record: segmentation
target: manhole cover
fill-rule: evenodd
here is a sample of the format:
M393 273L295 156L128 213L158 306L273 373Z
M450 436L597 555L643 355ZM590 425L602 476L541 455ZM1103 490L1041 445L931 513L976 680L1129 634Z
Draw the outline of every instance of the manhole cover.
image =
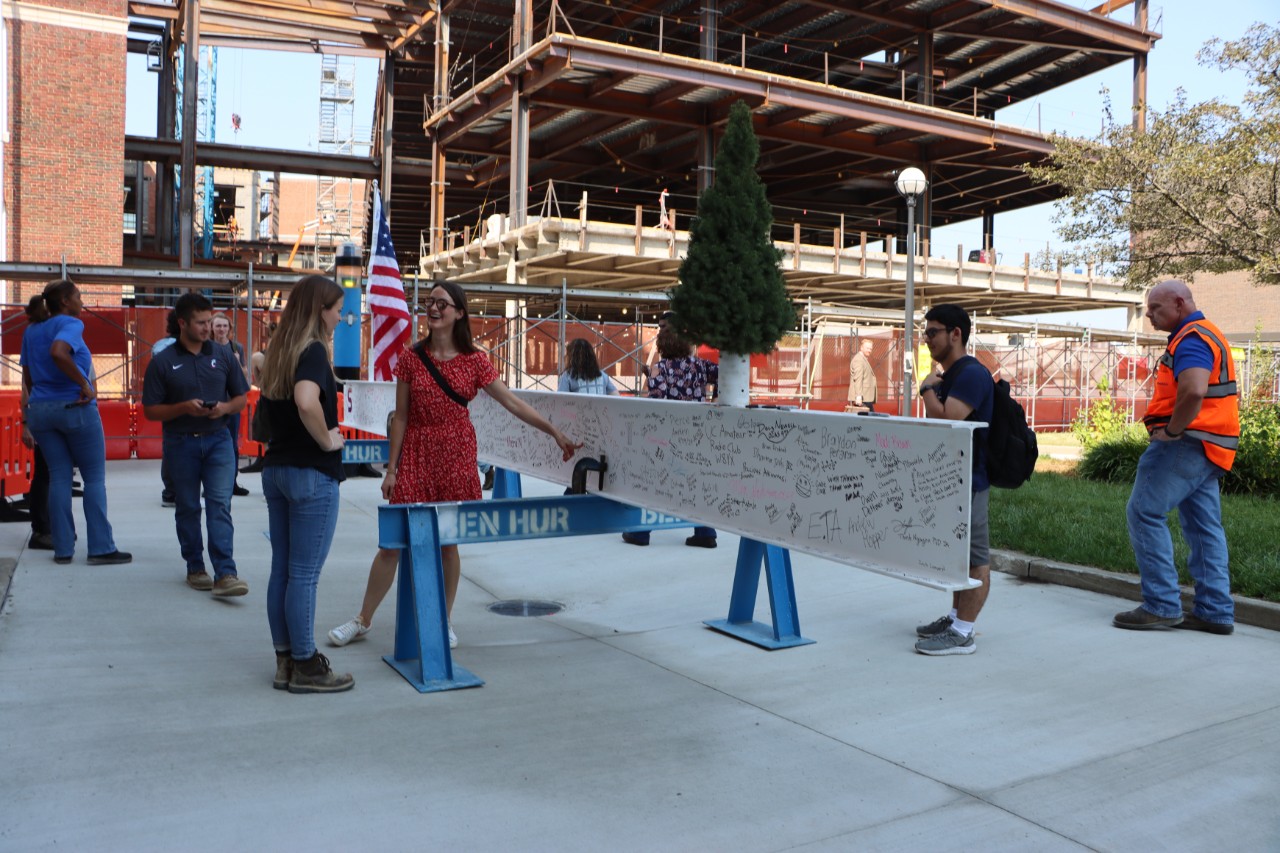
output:
M564 606L558 602L531 600L507 600L496 602L488 606L488 610L499 615L522 617L536 617L552 615L562 610Z

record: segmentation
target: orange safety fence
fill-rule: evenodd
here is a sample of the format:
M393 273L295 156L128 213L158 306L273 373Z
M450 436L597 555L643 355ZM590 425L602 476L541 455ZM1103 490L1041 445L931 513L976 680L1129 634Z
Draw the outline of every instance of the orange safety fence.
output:
M137 423L142 419L140 408L124 400L107 400L99 399L97 404L103 427L107 460L120 460L132 458L137 436Z
M266 445L252 439L251 434L251 428L252 420L260 398L260 391L255 388L251 388L247 396L247 403L241 414L239 441L239 452L241 456L250 457L261 457L266 451Z
M162 424L145 418L141 405L124 400L99 399L98 406L103 426L107 460L142 459L160 459L162 454ZM0 389L0 499L20 496L29 492L34 463L33 452L21 442L22 420L19 391L15 389ZM258 389L249 391L249 403L244 411L240 426L241 435L240 452L243 456L260 456L265 450L265 446L249 438L250 421L259 396ZM376 437L344 428L344 434L351 433L348 437Z
M142 412L142 407L138 406L135 413L134 428L134 451L137 459L161 459L163 442L162 435L163 422L148 420Z
M19 391L2 391L0 395L0 499L24 495L29 491L34 464L33 451L22 444L22 417Z

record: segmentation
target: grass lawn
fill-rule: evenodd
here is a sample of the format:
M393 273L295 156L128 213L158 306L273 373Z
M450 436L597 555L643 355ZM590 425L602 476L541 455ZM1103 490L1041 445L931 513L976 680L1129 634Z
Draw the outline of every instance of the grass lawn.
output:
M1039 464L1036 475L1018 490L993 489L990 501L991 547L1014 550L1043 558L1133 574L1138 570L1127 535L1125 509L1131 486L1087 481L1073 475L1073 463ZM1246 596L1280 603L1280 502L1241 495L1224 495L1221 502L1230 556L1232 591ZM1188 551L1174 512L1169 517L1182 584L1191 584L1184 568Z
M1079 449L1080 445L1079 441L1073 433L1069 431L1062 432L1036 432L1038 446L1049 448L1061 448L1066 447Z

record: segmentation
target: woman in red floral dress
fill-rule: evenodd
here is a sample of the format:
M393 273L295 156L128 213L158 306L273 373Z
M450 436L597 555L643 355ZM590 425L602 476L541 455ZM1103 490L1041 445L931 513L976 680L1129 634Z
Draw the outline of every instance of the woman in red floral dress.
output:
M393 504L477 500L483 495L478 474L476 435L467 409L449 395L431 375L422 359L429 358L455 393L470 402L482 389L519 419L550 435L562 449L564 460L570 459L579 447L532 408L511 393L485 355L473 344L464 290L453 282L438 282L427 301L428 335L423 341L402 351L396 365L396 407L389 429L390 460L382 486L383 497ZM330 643L340 647L367 634L374 614L395 579L400 550L380 548L373 561L362 607L358 616L329 632ZM457 545L441 546L447 612L451 612L460 576L460 560ZM449 626L450 648L457 647L457 637Z

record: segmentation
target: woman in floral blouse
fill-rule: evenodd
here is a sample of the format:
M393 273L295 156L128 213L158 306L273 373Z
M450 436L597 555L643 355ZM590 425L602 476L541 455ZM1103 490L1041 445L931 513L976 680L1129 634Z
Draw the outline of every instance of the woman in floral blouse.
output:
M709 397L706 386L718 382L718 364L694 356L694 344L683 338L670 324L662 327L657 337L657 347L661 359L650 369L648 397L658 399L703 402ZM716 548L717 544L717 533L712 527L695 527L694 534L686 539L685 544L692 547ZM648 531L622 533L622 539L630 545L648 546L650 535Z
M666 326L658 333L657 346L661 358L650 370L648 397L652 398L702 402L708 399L707 386L718 382L718 364L694 356L694 345L683 338L671 326Z

